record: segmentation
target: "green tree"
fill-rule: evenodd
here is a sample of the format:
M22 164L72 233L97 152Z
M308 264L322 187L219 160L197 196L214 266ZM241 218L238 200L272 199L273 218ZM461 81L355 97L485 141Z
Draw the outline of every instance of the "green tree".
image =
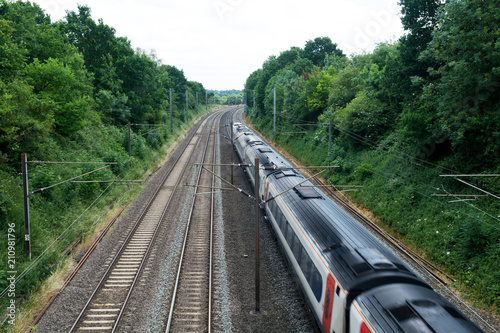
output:
M438 17L440 26L433 34L433 39L422 56L424 60L443 64L436 70L429 70L435 81L426 85L422 99L423 109L435 113L431 115L436 121L429 134L438 137L443 136L449 139L465 160L475 159L484 167L486 162L496 166L498 162L497 154L500 149L500 123L497 118L500 107L500 33L497 27L500 26L500 8L495 0L473 0L469 1L456 1L448 3Z
M166 116L166 111L162 114L162 102L168 93L168 79L165 77L161 78L162 73L154 60L149 55L141 50L132 56L126 58L125 64L123 88L125 93L128 97L131 110L131 121L138 123L145 123L165 122L162 118Z
M95 85L99 90L103 89L115 92L120 89L120 82L116 76L122 73L113 69L114 66L124 66L125 58L133 56L134 52L130 45L129 41L123 38L117 38L115 29L105 25L100 18L97 24L91 17L91 11L90 7L78 5L78 13L73 11L67 12L64 22L59 23L59 27L66 36L71 44L75 46L83 55L86 67L95 74Z
M329 93L328 106L334 112L338 109L344 108L346 105L354 99L358 92L364 88L364 84L360 77L361 73L370 63L370 59L369 55L357 55L352 58L353 59L347 60L345 64L341 63L337 65L336 69L338 72L333 78L331 87Z
M188 86L188 81L185 76L183 71L174 66L168 65L160 65L160 70L164 72L170 79L170 85L168 88L173 88L173 100L174 98L173 105L179 110L184 109L185 107L185 92ZM184 97L179 97L183 95Z
M49 58L48 60L42 63L36 59L26 67L25 72L26 82L33 87L33 92L36 96L42 112L53 115L57 131L62 134L70 134L76 132L84 126L86 117L93 103L92 94L91 76L85 69L83 63L83 56L76 54L63 61Z
M58 58L70 55L74 52L73 48L68 44L55 25L51 24L50 17L35 3L21 1L9 2L5 0L0 0L0 18L10 22L12 28L11 37L13 42L26 50L27 62L31 62L35 59L42 61L52 58Z
M325 111L328 106L328 102L330 91L333 85L334 76L336 75L336 70L333 66L327 70L321 71L318 67L316 73L310 77L305 84L304 89L308 112L304 117L307 120L311 120L315 121L321 113Z
M427 77L427 68L434 64L419 59L420 54L425 50L428 44L432 39L432 33L438 22L437 14L443 3L441 0L401 0L400 2L402 15L401 20L403 27L408 33L400 39L400 45L401 55L403 63L406 66L407 76L416 76Z
M392 44L382 43L375 49L370 57L371 65L365 65L365 69L360 73L360 77L364 82L365 87L370 93L375 95L378 99L388 104L396 113L400 113L402 108L402 104L405 100L405 89L398 80L403 74L401 59L400 54L399 43Z
M14 29L9 22L3 19L0 19L0 79L8 79L16 75L24 66L26 57L27 50L22 45L15 43L12 36Z
M277 71L281 69L281 65L277 60L276 56L270 56L264 63L262 69L257 78L257 83L255 87L256 93L256 105L257 107L256 112L263 114L265 111L265 107L264 102L266 91L266 87L269 81L277 72Z
M248 105L251 105L255 110L255 105L253 105L254 101L254 93L262 71L263 70L259 69L250 74L245 83L245 87L244 90L248 97Z
M205 95L206 91L202 84L198 82L192 81L188 81L188 88L191 93L193 96L193 105L192 103L193 108L195 108L196 98L196 94L198 94L198 104L205 104Z
M324 65L325 58L329 55L336 55L341 57L344 56L343 52L337 48L337 44L332 42L329 37L318 37L313 40L307 41L304 48L303 57L310 60L315 65L320 67Z
M335 126L341 133L340 137L346 142L353 147L366 147L365 144L373 144L381 140L383 134L392 127L393 119L387 114L385 105L372 95L369 95L366 91L362 90L356 96L346 107L337 111L334 115L334 122Z

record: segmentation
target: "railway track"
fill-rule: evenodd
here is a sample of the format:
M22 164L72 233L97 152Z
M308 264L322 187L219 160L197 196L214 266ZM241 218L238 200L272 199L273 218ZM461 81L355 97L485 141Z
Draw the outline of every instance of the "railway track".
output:
M203 122L193 134L191 138L183 148L183 152L165 175L156 191L143 211L110 264L71 328L70 332L90 331L113 332L117 330L120 320L126 308L132 292L138 281L146 260L154 243L157 234L174 194L180 186L182 176L190 166L190 162L200 143L203 132L210 131L215 115L212 115Z
M228 290L231 283L228 267L236 261L243 265L248 260L232 257L227 261L224 236L227 222L234 220L222 207L223 201L234 192L221 191L217 188L230 187L219 178L229 179L229 145L223 141L228 139L234 112L224 112L222 116L215 115L197 128L191 129L181 145L156 173L142 193L121 219L96 247L93 255L85 264L65 290L60 292L51 306L32 330L39 332L60 331L69 332L159 332L163 331L190 332L231 331L235 327L247 327L242 318L249 313L238 311L233 322L232 291ZM184 257L180 266L181 239L187 233ZM289 295L290 299L283 307L288 309L291 303L301 306L294 297ZM150 218L158 221L158 226L154 228L154 223L146 228L146 220ZM272 302L279 302L283 293L274 291L275 298ZM164 190L170 190L174 198L169 204L165 202L169 196ZM230 223L232 230L231 243L238 227ZM247 300L239 284L239 299ZM208 239L212 229L215 238L210 246ZM236 204L248 204L245 197ZM192 215L189 219L189 231L186 233L188 215ZM198 167L201 162L210 172ZM180 180L175 189L173 179ZM170 328L166 325L171 312ZM164 208L157 206L157 202L163 202ZM209 257L212 252L214 256L211 264ZM178 285L174 293L174 284L177 279ZM238 272L246 271L238 267ZM155 199L149 199L155 193ZM118 251L123 254L115 256ZM209 226L212 219L214 224Z
M212 316L214 261L214 234L215 192L219 189L216 184L216 165L218 159L216 145L219 137L225 136L220 130L222 116L215 119L211 130L205 134L207 137L204 150L197 164L197 173L196 184L188 185L196 187L191 206L178 266L175 285L165 332L212 332ZM226 119L229 119L236 110L233 110Z
M198 175L195 184L189 184L196 187L190 211L176 277L176 281L167 323L166 332L211 332L212 282L214 201L214 176L203 170L201 166L197 166ZM208 132L203 134L207 137L200 163L213 164L216 158L215 136L219 134L215 129L219 128L220 116L214 122Z

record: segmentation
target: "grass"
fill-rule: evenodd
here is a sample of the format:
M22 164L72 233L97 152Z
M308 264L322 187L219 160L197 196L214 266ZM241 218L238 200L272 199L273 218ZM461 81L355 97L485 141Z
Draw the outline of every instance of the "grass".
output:
M500 202L491 198L483 198L477 201L469 202L431 196L436 193L442 194L447 193L475 194L476 191L452 179L438 176L444 173L450 173L449 167L457 164L452 156L446 156L436 162L416 159L413 152L399 142L396 134L391 134L376 145L368 146L356 146L344 143L340 138L335 138L332 149L331 164L341 166L325 175L333 184L344 185L362 185L361 190L345 194L365 211L369 211L386 231L393 234L457 279L456 283L451 286L475 306L500 316L500 225L499 220ZM321 131L316 132L300 136L277 136L276 143L302 163L306 165L328 165L328 143L321 139ZM264 119L253 119L254 126L267 137L272 137L272 124ZM493 180L485 187L498 188L498 180Z
M0 332L23 332L27 330L35 317L42 309L51 297L56 293L63 284L65 279L70 273L74 266L73 255L62 259L59 255L78 235L83 235L83 242L72 252L77 253L84 250L89 246L112 217L119 211L125 208L128 202L139 196L145 186L130 186L126 188L117 184L94 208L85 213L81 220L74 226L75 231L70 232L62 244L53 248L48 256L37 265L37 274L41 270L45 270L44 274L39 275L36 280L28 279L24 282L25 290L29 290L24 299L17 308L15 325L11 325L6 322L0 327ZM197 118L191 117L190 123L175 127L174 134L156 151L151 150L143 160L135 159L133 167L128 179L143 179L164 163L170 154L192 126L201 116L210 110L200 112ZM85 204L75 199L66 206L71 209L64 212L56 212L59 220L54 223L58 225L50 230L37 230L45 236L52 234L59 236L69 223L63 221L74 221L86 208ZM46 240L42 245L38 246L33 250L40 252L49 241ZM48 214L44 217L39 217L38 221L52 219L54 215ZM18 267L19 273L30 263L26 262L23 266ZM32 223L32 230L37 228L37 223ZM3 302L8 301L7 297L3 297ZM54 241L55 237L51 235L50 239ZM22 210L17 212L22 216ZM6 304L1 309L6 309ZM44 228L40 224L40 229ZM58 206L54 205L54 209Z

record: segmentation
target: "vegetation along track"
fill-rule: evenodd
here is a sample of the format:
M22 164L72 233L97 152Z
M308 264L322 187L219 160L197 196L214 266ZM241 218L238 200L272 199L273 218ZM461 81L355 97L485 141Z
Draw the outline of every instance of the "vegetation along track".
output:
M203 133L206 129L210 129L212 123L216 116L215 114L205 120L198 128L184 147L182 153L171 168L165 175L157 189L114 258L112 260L107 269L71 328L70 332L83 331L116 331L122 315L126 308L132 292L136 284L156 236L159 227L170 205L171 200L179 187L182 175L190 166L189 162L196 151Z
M446 274L445 272L399 240L385 231L358 210L346 196L342 197L338 195L339 189L330 183L314 175L307 170L302 171L309 176L313 184L321 187L326 194L367 228L379 237L390 247L409 263L415 271L416 271L439 293L455 305L486 332L498 333L498 332L486 318L482 317L487 313L478 311L471 307L460 298L447 286L449 282L455 282L454 278ZM237 115L240 122L244 123L243 115L240 111ZM296 163L294 159L286 156L295 165ZM282 149L273 144L277 148L282 152Z

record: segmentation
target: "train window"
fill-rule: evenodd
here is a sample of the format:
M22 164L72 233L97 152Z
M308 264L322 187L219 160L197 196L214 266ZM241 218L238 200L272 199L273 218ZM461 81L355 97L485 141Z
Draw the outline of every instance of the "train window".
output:
M272 215L275 216L275 210L276 202L274 200L270 200L268 206L269 204L269 209Z
M283 234L286 229L286 225L288 224L288 222L284 216L283 219L281 226L281 227Z
M302 246L297 236L295 234L294 236L293 249L293 253L296 260L300 263L300 251Z
M283 229L283 224L285 223L286 219L284 215L280 209L279 208L278 206L278 216L277 221L280 228L281 229Z
M311 262L310 258L308 254L303 247L304 246L300 246L302 247L300 265L302 271L307 280L309 281L310 277L310 268Z
M311 273L310 278L308 281L311 288L315 296L318 301L321 299L322 294L322 290L323 284L321 275L319 271L315 265L311 262Z
M292 248L293 238L294 234L292 229L290 225L291 224L287 224L286 237L287 242L290 248Z
M278 208L277 214L276 218L275 216L276 222L277 224L280 229L281 229L281 224L283 219L283 215L279 209Z
M275 218L280 214L280 209L276 201L275 200L271 200L275 202L274 207L273 216L274 214Z
M322 280L321 275L319 271L312 261L305 249L302 247L301 255L301 259L300 263L301 269L309 284L313 293L318 301L321 299L322 293Z

